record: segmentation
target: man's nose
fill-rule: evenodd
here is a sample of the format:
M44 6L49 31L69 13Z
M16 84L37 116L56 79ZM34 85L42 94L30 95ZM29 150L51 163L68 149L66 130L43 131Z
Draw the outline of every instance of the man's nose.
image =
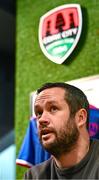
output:
M50 122L48 112L45 111L45 113L44 111L38 121L39 125L42 125L40 126L44 125L48 125Z

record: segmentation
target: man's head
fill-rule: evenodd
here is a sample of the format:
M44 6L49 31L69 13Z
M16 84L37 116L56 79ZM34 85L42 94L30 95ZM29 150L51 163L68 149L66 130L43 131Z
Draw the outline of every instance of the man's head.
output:
M37 90L37 94L38 94L45 90L46 89L55 88L53 87L58 87L64 89L65 93L64 95L64 99L65 99L69 107L70 111L70 115L73 116L74 116L77 111L82 108L84 108L86 110L87 114L87 129L89 125L89 103L85 94L78 88L69 84L68 84L61 82L57 82L55 83L47 83L42 86L42 87Z
M60 156L62 153L70 151L73 148L77 141L79 136L79 129L83 126L85 127L89 112L89 104L87 99L84 93L79 89L75 87L65 83L48 83L44 85L37 91L37 97L35 103L35 112L37 117L38 127L39 136L42 144L49 152L56 156Z

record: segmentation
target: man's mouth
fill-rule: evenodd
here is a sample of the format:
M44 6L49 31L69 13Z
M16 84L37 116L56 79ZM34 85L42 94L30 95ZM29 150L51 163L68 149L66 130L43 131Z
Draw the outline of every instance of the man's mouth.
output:
M53 131L47 128L45 128L40 131L41 136L44 135L46 135L52 133Z
M44 140L48 140L51 136L53 132L54 134L54 130L51 128L44 128L39 131L40 139Z

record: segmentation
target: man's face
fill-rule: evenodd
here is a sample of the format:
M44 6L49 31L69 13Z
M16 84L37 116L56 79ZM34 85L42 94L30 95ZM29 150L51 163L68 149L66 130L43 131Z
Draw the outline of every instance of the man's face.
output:
M63 153L65 152L66 153L71 150L73 146L76 142L78 138L79 134L74 118L71 119L70 116L70 112L69 107L65 100L65 93L64 89L56 87L54 88L47 89L38 94L35 103L35 112L37 119L38 132L40 140L45 149L55 156L59 156Z

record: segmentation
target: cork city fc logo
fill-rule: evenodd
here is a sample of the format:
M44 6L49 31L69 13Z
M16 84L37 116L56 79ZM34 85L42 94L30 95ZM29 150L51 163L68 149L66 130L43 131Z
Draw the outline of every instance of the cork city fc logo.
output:
M75 48L76 47L80 37L82 28L82 16L81 9L79 4L70 4L66 5L60 6L48 12L40 18L39 31L39 40L40 46L43 52L48 59L58 64L60 64L64 62L69 56Z

